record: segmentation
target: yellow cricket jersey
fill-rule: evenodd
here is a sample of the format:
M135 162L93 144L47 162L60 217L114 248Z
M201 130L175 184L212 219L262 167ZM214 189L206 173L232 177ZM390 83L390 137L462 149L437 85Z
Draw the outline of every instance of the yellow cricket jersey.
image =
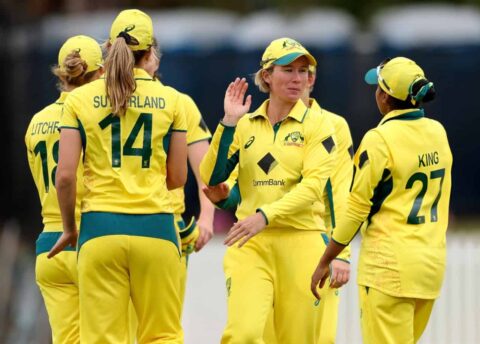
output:
M181 94L181 99L183 102L187 126L187 131L186 136L188 145L191 145L201 141L209 140L211 138L211 134L198 108L192 98L185 94ZM172 203L175 214L181 214L185 211L184 192L184 187L171 191L172 197Z
M180 93L174 89L163 85L154 80L142 69L134 69L136 89L129 100L126 114L122 116L114 116L111 112L111 107L107 98L105 80L102 78L74 90L65 101L60 127L79 129L82 137L84 152L84 177L85 193L82 204L82 213L94 211L130 214L143 214L172 213L173 209L166 183L166 162L170 132L187 130Z
M61 232L63 228L62 220L55 187L55 176L58 159L59 140L60 136L59 131L59 126L63 105L68 93L62 92L60 98L54 103L48 106L33 116L26 133L25 140L29 165L39 195L42 208L42 215L44 227L44 232ZM80 219L80 202L83 188L82 177L84 168L80 165L77 175L77 188L78 192L76 212L77 226Z
M349 127L347 121L342 117L338 115L321 108L315 99L310 99L310 108L314 111L320 113L321 116L325 116L333 125L336 139L337 146L335 164L325 190L324 202L317 202L315 207L318 207L320 216L324 218L329 235L336 226L337 219L341 218L345 214L346 208L346 204L353 174L353 143ZM338 257L349 261L350 255L350 246L347 246Z
M377 127L366 133L354 157L355 173L351 193L348 199L346 216L340 219L332 237L337 243L348 244L359 229L363 221L367 221L367 226L362 231L363 237L359 259L359 270L358 281L360 285L369 286L391 296L430 299L438 297L444 275L446 255L446 233L448 222L451 179L452 156L445 130L439 122L425 117L422 109L394 110L385 116Z
M210 148L200 166L201 177L207 185L216 185L226 180L238 163L238 182L240 201L236 214L240 220L259 211L266 217L268 227L287 228L325 231L325 224L320 218L314 215L313 203L321 199L325 186L333 168L336 148L333 128L327 118L309 110L300 99L284 119L272 126L267 116L268 99L255 112L245 115L238 123L236 127L230 127L220 124L214 134Z

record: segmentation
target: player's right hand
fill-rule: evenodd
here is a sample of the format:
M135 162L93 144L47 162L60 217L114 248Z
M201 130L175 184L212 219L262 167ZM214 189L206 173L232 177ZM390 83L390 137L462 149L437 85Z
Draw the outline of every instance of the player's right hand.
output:
M230 190L229 187L226 183L222 183L214 186L206 186L202 187L202 190L206 196L211 202L215 204L219 202L228 198Z
M328 264L324 264L321 260L312 276L311 283L311 291L315 297L319 300L320 300L320 296L317 287L322 288L323 288L324 285L330 273L330 269Z
M78 232L77 230L72 230L74 231L63 232L62 234L55 244L49 252L47 256L47 258L51 258L53 257L62 251L69 245L74 248L77 246Z
M245 98L246 90L247 92L248 84L245 78L241 79L237 77L234 81L230 83L226 91L224 102L224 107L225 115L222 121L225 125L235 126L242 116L246 114L249 110L251 105L252 99L250 94Z

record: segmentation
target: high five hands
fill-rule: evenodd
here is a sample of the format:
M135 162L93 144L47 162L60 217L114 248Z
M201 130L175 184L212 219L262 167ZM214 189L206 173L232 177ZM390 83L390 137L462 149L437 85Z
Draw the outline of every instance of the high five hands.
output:
M246 114L249 110L251 105L251 95L249 95L245 98L246 90L247 92L248 84L245 78L241 78L241 79L237 77L234 81L230 83L226 91L224 102L224 107L225 115L222 121L223 124L230 126L235 126L242 116Z

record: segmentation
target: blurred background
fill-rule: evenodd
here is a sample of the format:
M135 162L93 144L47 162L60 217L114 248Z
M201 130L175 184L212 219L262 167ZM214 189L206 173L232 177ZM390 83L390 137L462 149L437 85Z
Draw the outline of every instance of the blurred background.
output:
M248 77L257 71L262 51L272 39L289 36L302 42L319 61L318 76L313 95L324 108L342 115L348 120L356 147L366 130L377 124L380 118L375 104L374 90L363 82L363 73L387 57L404 56L414 59L424 70L437 89L437 99L426 106L426 113L446 126L454 157L453 183L449 237L449 265L443 293L422 343L480 343L480 297L474 292L480 285L477 275L480 270L480 221L479 142L476 123L480 74L480 0L433 1L379 0L246 0L242 1L200 0L0 0L0 66L2 117L0 138L3 166L0 171L0 343L49 343L49 330L42 302L34 280L34 242L42 227L39 202L27 163L24 141L25 132L32 115L57 99L56 80L49 70L57 61L58 49L69 36L85 33L103 43L108 37L110 25L120 9L141 8L152 16L156 36L163 54L160 67L161 81L191 95L195 100L212 132L223 115L223 96L227 83L237 76ZM225 306L221 262L224 249L219 238L227 230L233 218L232 214L217 212L215 227L219 237L192 259L185 315L186 343L218 343L225 321ZM339 324L339 343L359 343L355 282L346 287ZM194 181L191 177L186 189L188 215L199 213ZM255 109L266 97L251 87Z

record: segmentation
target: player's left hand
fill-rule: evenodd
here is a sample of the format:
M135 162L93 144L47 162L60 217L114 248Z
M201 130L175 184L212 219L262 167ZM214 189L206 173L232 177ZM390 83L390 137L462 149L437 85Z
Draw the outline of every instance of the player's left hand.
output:
M311 285L311 291L315 297L319 300L320 300L320 296L317 287L318 286L322 289L330 273L330 269L328 264L324 264L321 260L312 276Z
M334 259L331 264L331 268L330 285L331 288L339 288L345 284L349 281L350 273L350 265L348 262L338 259Z
M198 221L197 219L197 224L200 233L198 238L195 244L195 251L197 252L201 250L210 240L213 236L213 222L212 220L206 219L200 214Z
M182 255L186 256L194 252L197 239L199 238L200 232L196 222L194 218L192 217L188 225L184 228L180 230L179 234L181 239L181 243Z
M261 211L256 213L242 220L235 223L228 233L226 238L224 244L228 246L232 246L233 245L240 240L238 247L242 247L249 239L258 233L266 227L266 221Z

